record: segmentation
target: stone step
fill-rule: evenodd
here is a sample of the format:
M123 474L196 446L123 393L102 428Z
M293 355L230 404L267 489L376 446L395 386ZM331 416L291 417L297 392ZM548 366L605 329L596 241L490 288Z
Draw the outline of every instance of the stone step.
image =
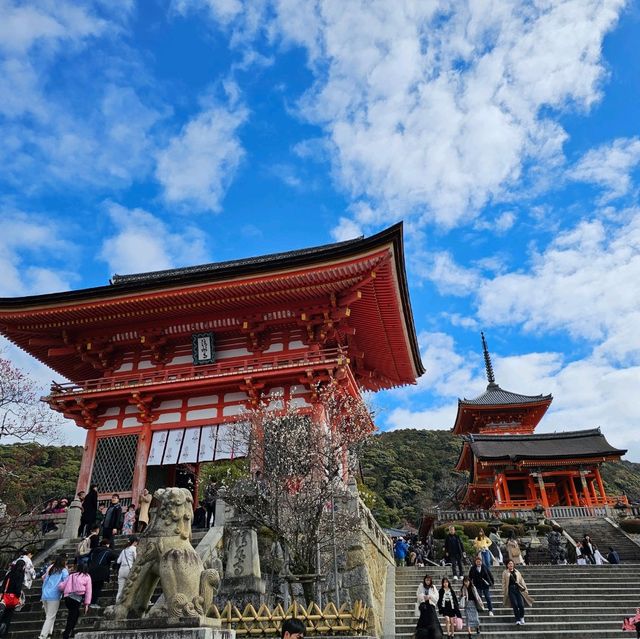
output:
M621 621L617 623L610 621L581 623L578 621L572 621L568 624L563 621L557 622L538 622L532 621L525 617L525 624L524 629L532 635L529 636L537 636L543 632L548 632L553 631L562 633L568 629L575 630L590 631L599 630L601 634L608 632L620 631L621 625ZM512 615L511 620L507 623L482 623L481 628L481 636L485 636L490 633L501 632L508 633L518 628ZM415 631L416 623L410 624L396 624L396 633L410 633Z
M480 639L486 638L493 639L534 639L538 638L549 639L631 639L630 633L622 632L619 628L615 629L581 629L567 628L560 630L546 630L528 627L528 625L520 626L514 625L507 630L485 630L483 627ZM395 639L412 639L414 635L415 625L411 629L396 631ZM466 637L466 631L458 631L455 636L459 638Z
M555 566L542 564L524 566L520 569L536 602L533 608L526 608L527 623L523 626L515 625L511 608L502 604L501 582L503 567L495 565L492 569L496 584L491 590L495 614L490 618L487 611L480 613L481 637L492 639L597 639L632 638L630 633L623 633L620 628L623 618L634 614L640 600L640 583L637 578L640 571L640 547L629 541L618 529L603 521L596 527L592 521L581 521L576 524L581 532L578 538L588 529L595 542L603 549L610 545L635 560L618 565L590 566L565 565ZM414 617L415 593L425 574L431 575L437 585L443 576L452 577L452 567L429 566L425 567L404 567L396 569L395 595L396 639L412 639L417 619ZM461 580L450 581L457 592L461 587ZM561 521L566 530L570 530L571 522ZM456 633L456 637L464 639L466 630ZM467 575L470 568L467 564L464 571Z
M586 584L581 587L549 584L533 585L529 584L529 591L533 597L540 596L555 599L594 592L594 588ZM612 586L605 592L601 593L601 597L605 598L612 597L616 597L622 594L635 594L640 601L640 584L630 584L626 587L623 583L616 586ZM396 587L396 596L415 597L418 586L412 588ZM491 596L498 593L503 593L500 587L490 588ZM454 587L454 593L458 594L459 589Z
M551 620L557 620L560 616L565 623L581 622L596 621L609 621L616 624L620 623L625 616L631 616L636 613L628 607L617 610L610 610L605 613L598 614L597 612L590 613L584 612L573 613L565 616L563 608L550 608L542 611L532 608L527 611L527 621L545 622ZM506 623L511 623L513 619L513 614L511 610L504 608L502 609L494 608L494 617L490 617L486 611L480 613L481 624ZM397 623L409 624L417 622L412 610L412 615L396 615Z
M36 579L27 595L27 602L22 610L14 614L7 639L36 639L44 621L44 616L40 600L42 583L42 579ZM103 588L99 602L103 607L99 609L89 609L88 614L81 613L75 633L82 631L90 631L98 620L102 618L105 607L114 603L117 592L117 576L112 573L112 578ZM80 539L71 541L56 551L46 563L50 563L53 557L63 552L67 554L70 565L74 563L76 549ZM62 602L54 625L57 632L61 632L64 626L67 614L66 608ZM195 548L202 539L207 531L196 531L192 536L192 543ZM115 540L116 549L123 548L127 542L127 536L117 536ZM160 592L158 589L154 594L153 601L159 596Z

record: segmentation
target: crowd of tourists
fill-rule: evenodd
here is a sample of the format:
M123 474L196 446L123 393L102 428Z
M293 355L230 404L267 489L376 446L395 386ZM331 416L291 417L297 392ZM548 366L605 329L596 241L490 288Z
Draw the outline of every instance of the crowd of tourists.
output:
M497 568L502 570L500 584L503 605L512 607L515 626L526 624L526 607L532 606L534 602L519 567L527 563L523 546L513 532L505 541L491 531L487 536L482 529L472 541L474 553L470 562L461 539L454 526L450 526L443 541L441 565L451 566L452 577L443 577L437 584L430 575L425 575L416 592L415 616L417 620L415 639L450 639L459 631L466 630L468 637L480 633L480 613L485 612L490 616L494 616L491 589L496 583L492 570ZM607 557L602 555L588 533L576 545L576 563L599 565L606 563L617 564L621 561L619 554L614 548L609 547ZM419 542L399 537L394 544L394 552L397 565L420 565L410 563L409 550ZM554 545L560 546L560 530L553 529L548 536L551 563L567 563L566 555L556 549ZM638 624L638 635L640 639L640 608L635 618L629 618L630 629ZM430 563L437 566L434 556Z
M45 617L38 639L47 639L52 636L56 617L62 603L68 611L62 639L72 637L81 612L100 608L99 600L104 586L116 573L118 585L116 600L120 597L136 558L139 536L148 527L152 495L145 488L139 499L139 506L132 504L123 506L118 494L113 494L108 504L99 504L98 486L92 485L88 493L79 492L75 500L80 503L81 515L78 535L81 539L72 558L61 555L44 568L41 598ZM0 596L0 638L7 634L14 613L19 612L24 604L25 596L37 574L32 562L33 550L28 550L12 562L2 581ZM194 528L205 528L213 524L218 487L211 481L206 488L204 498L194 513ZM44 507L43 514L65 513L70 505L68 499L50 499ZM115 535L127 536L127 546L119 552L114 551ZM54 525L50 518L43 520L43 533L52 530Z

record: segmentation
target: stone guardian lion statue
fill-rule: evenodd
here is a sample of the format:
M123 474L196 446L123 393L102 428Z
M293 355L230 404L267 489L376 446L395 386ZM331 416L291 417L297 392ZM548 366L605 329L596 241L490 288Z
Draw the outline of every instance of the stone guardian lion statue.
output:
M116 604L105 609L105 617L112 619L132 619L144 617L153 593L159 582L164 596L164 601L161 605L155 604L148 617L162 617L175 620L186 617L199 617L203 625L211 625L212 619L206 620L220 581L218 570L205 567L190 542L193 513L193 497L187 489L173 487L158 490L153 494L159 505L150 524L141 537L137 552L137 556L122 593Z

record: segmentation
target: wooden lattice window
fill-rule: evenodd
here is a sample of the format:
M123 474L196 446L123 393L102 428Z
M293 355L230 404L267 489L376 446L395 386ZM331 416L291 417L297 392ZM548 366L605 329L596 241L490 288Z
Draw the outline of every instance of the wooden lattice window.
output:
M97 443L97 447L91 481L91 485L96 484L100 493L114 493L130 491L132 486L138 439L137 435L120 436L100 438Z

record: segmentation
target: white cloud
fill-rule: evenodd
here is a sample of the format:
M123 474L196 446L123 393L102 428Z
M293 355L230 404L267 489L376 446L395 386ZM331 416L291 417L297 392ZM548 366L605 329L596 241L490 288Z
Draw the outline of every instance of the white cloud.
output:
M357 223L350 219L345 217L339 217L338 225L331 230L331 236L338 242L354 239L363 235L362 229Z
M221 201L243 158L245 153L238 136L238 128L247 120L248 112L244 107L215 105L199 114L186 124L180 133L171 140L166 148L158 153L156 176L164 190L164 197L170 203L180 203L211 211L220 211Z
M450 429L454 423L457 410L457 403L450 403L440 407L419 411L414 411L404 408L397 408L392 410L387 417L386 422L389 426L388 430L395 430L407 428L423 429L446 430Z
M41 215L29 214L3 205L1 212L2 230L0 238L0 296L21 296L67 290L75 277L67 263L57 268L53 266L61 259L70 258L74 253L74 247L63 238L62 228L49 218Z
M100 257L107 262L112 273L132 273L166 269L209 261L204 233L197 228L188 226L178 233L173 233L161 219L142 209L128 209L112 202L108 207L109 216L117 232L103 242Z
M435 252L428 255L427 260L419 268L419 274L433 282L436 287L441 294L464 296L468 295L476 289L480 282L480 275L476 270L464 268L457 264L449 252Z
M295 166L287 163L277 163L269 167L269 172L288 186L294 189L301 189L306 185L306 181L303 181L298 174Z
M58 2L43 0L25 5L8 2L0 4L0 109L0 165L3 179L23 190L26 183L32 191L43 186L53 190L72 183L76 187L116 186L129 185L133 179L143 177L150 171L155 144L151 133L157 123L166 113L166 109L143 102L136 89L137 83L145 84L145 72L135 56L124 42L115 43L129 14L127 2L110 3L94 13L89 3L82 6L62 0ZM52 84L51 78L62 56L76 71L72 83L63 75ZM91 45L100 43L100 54ZM91 74L84 73L86 67L91 67Z
M640 319L640 211L634 210L627 213L627 222L619 226L607 226L599 220L581 222L574 228L559 235L544 252L534 255L529 273L524 271L508 273L483 282L478 291L478 317L488 324L522 324L526 330L567 331L575 338L588 340L598 346L597 353L621 361L638 361L640 354L640 337L633 327Z
M479 325L476 319L472 317L463 315L458 313L443 313L443 317L445 317L453 326L460 327L471 330L479 330Z
M173 0L172 5L173 9L182 15L186 15L192 11L201 10L208 11L214 19L224 25L227 25L241 13L243 12L244 8L241 0Z
M569 177L577 181L593 183L605 189L605 200L611 199L622 196L628 193L632 187L631 174L640 162L640 137L620 138L587 152L569 173Z
M0 50L14 54L25 54L35 45L42 45L58 47L64 42L99 35L106 27L105 21L91 14L84 7L62 0L56 2L40 1L31 2L27 5L6 0L0 6Z
M472 2L463 3L365 2L296 2L292 0L275 0L277 19L275 28L286 42L306 47L317 81L302 101L301 112L310 120L323 126L332 144L335 172L344 188L355 197L368 196L381 206L391 220L415 211L426 221L433 219L445 226L456 225L492 200L500 200L505 188L513 188L523 178L524 164L557 164L566 134L548 107L560 111L569 108L586 109L598 99L603 70L601 55L602 37L614 27L624 0L560 0L543 4ZM512 221L504 216L500 224L507 229Z

